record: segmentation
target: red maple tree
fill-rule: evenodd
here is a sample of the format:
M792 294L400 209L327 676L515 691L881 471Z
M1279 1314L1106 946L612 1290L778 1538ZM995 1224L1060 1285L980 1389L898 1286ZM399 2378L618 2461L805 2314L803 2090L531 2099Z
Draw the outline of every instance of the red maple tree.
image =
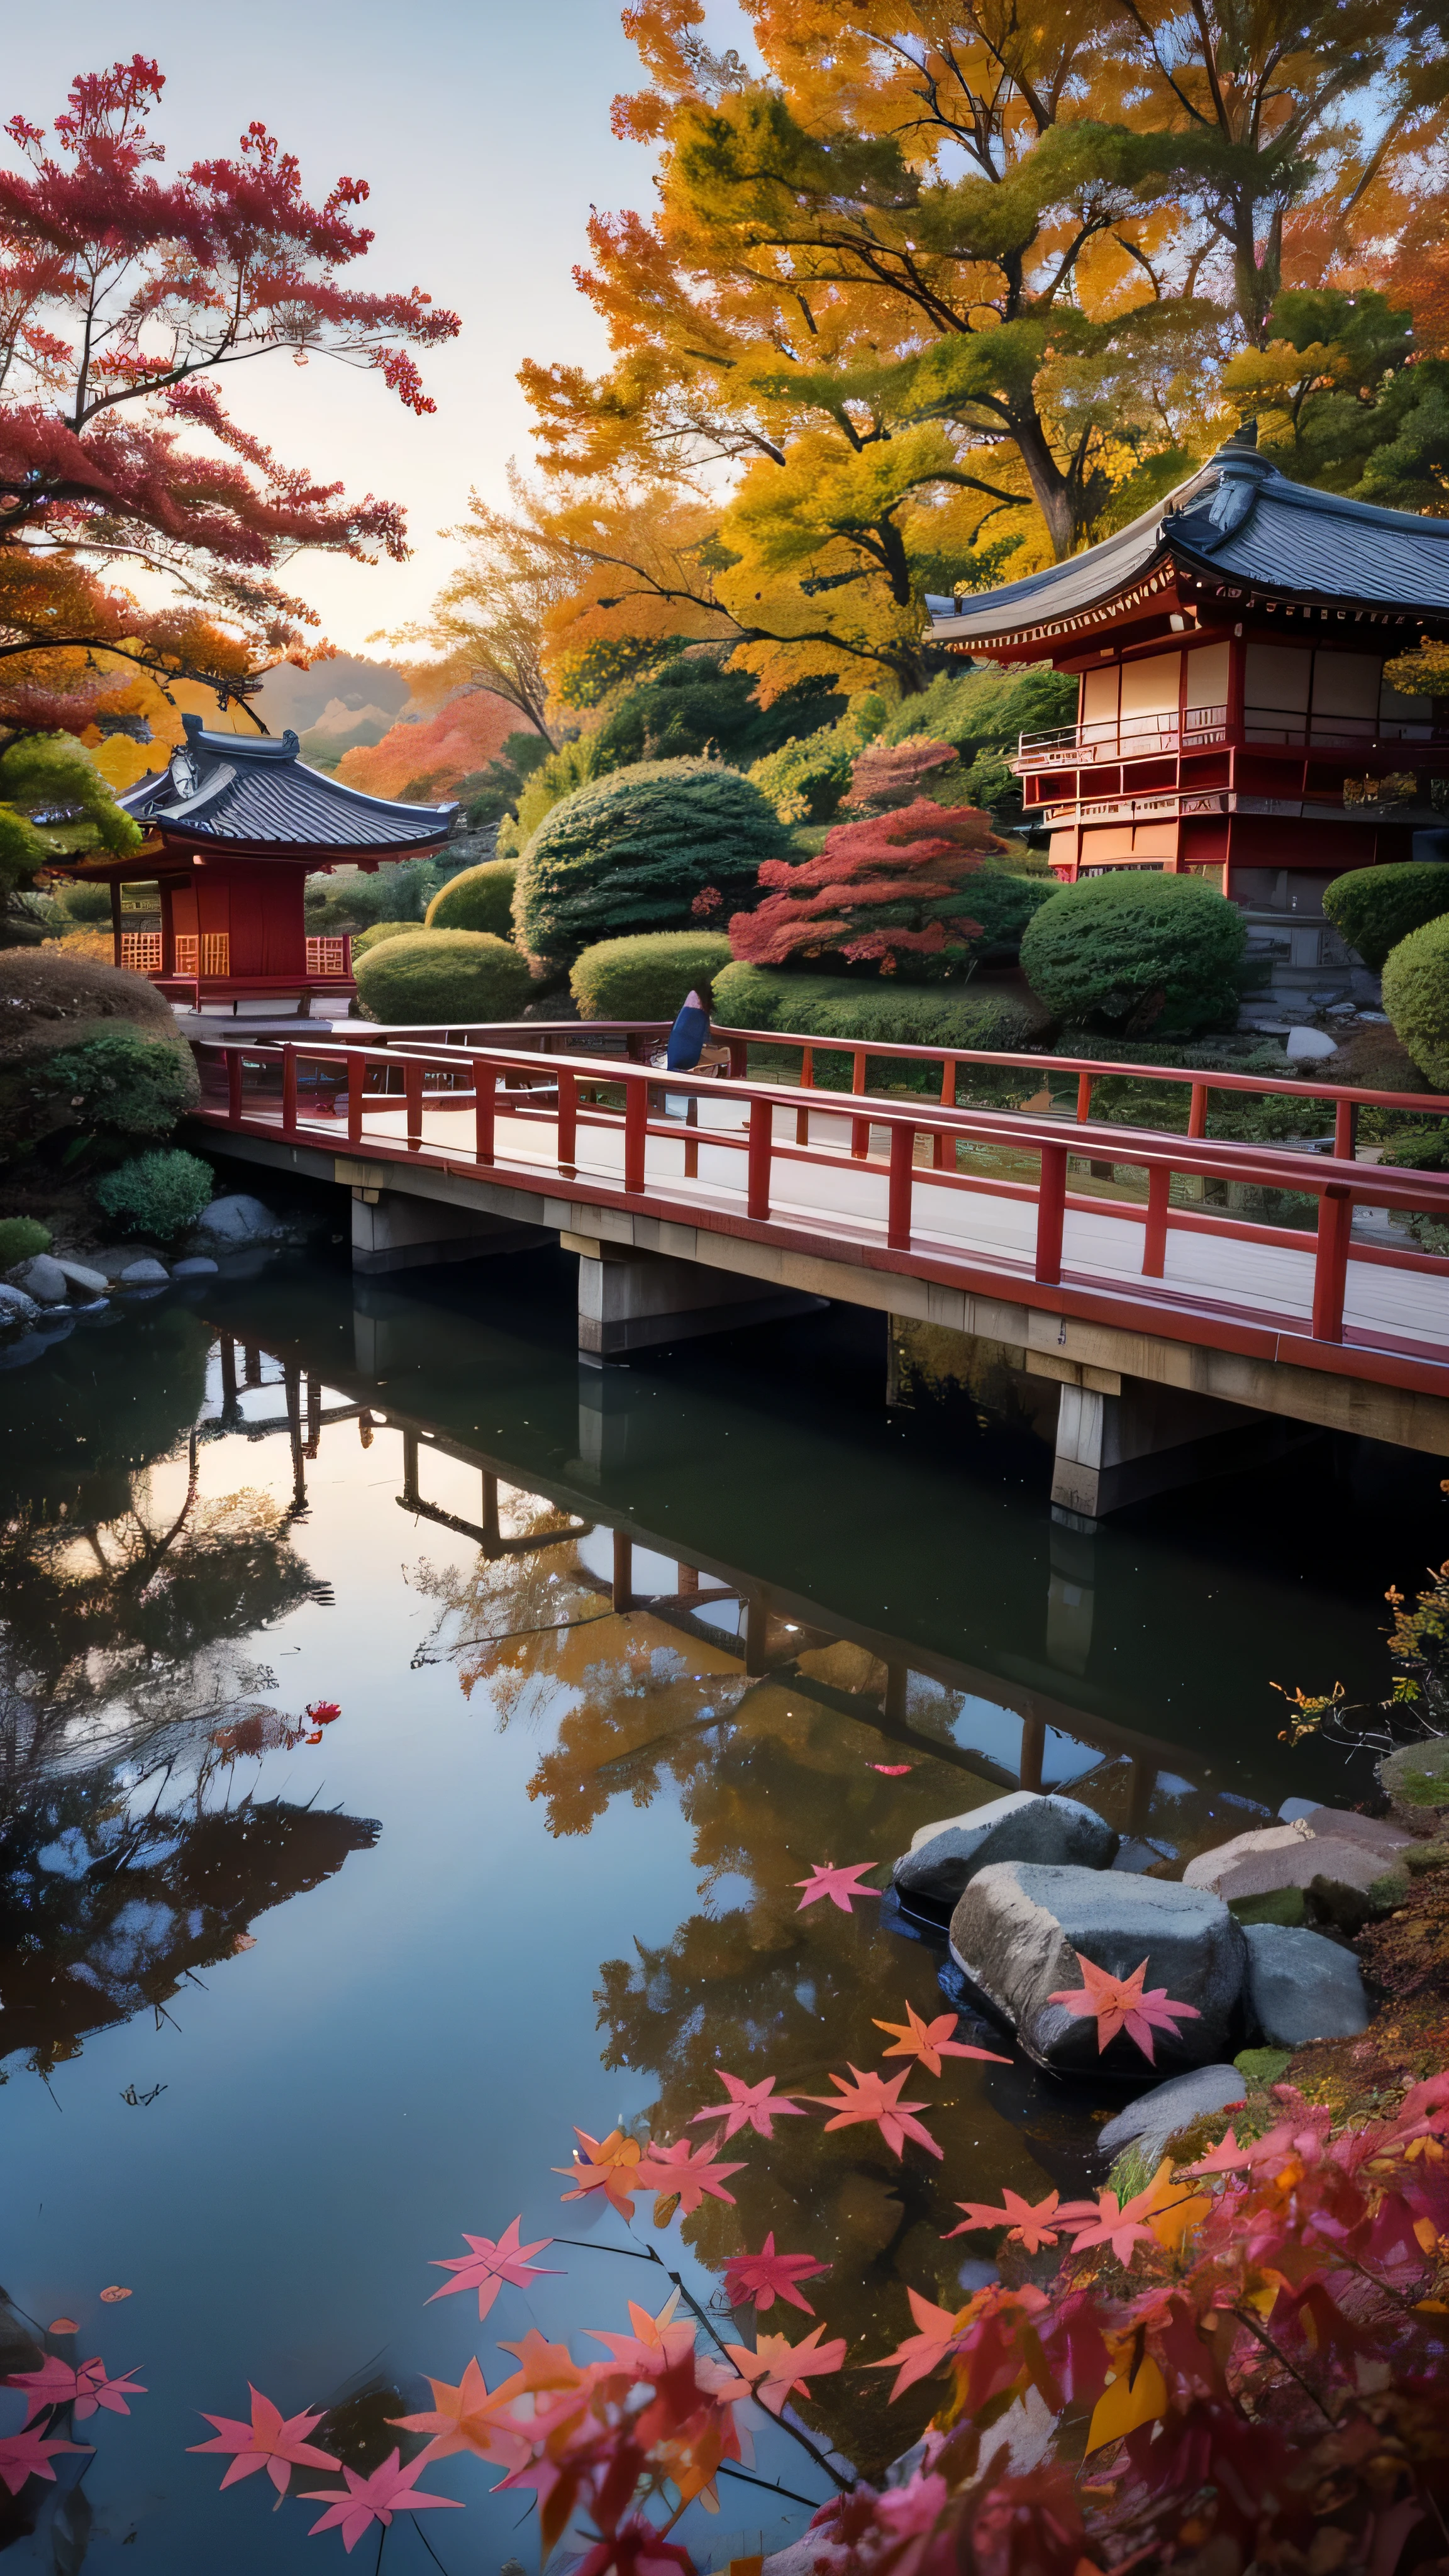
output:
M140 54L75 80L52 135L16 114L4 128L17 164L0 170L0 726L6 734L58 729L79 732L126 699L117 660L242 696L279 656L306 657L302 630L318 621L276 578L295 553L311 547L365 561L407 553L401 509L285 464L229 416L217 386L221 369L286 349L299 365L322 354L376 370L409 408L431 411L411 349L447 341L460 323L422 292L364 293L342 277L374 239L354 218L368 185L344 176L318 206L304 196L299 165L258 122L247 127L236 158L198 161L173 178L157 174L164 152L148 131L165 76ZM134 567L163 577L169 605L143 609L121 584Z
M963 964L980 925L970 918L966 882L988 854L1002 850L985 814L972 807L945 808L919 797L902 809L833 828L818 855L803 862L767 861L759 869L759 884L771 890L754 911L733 916L729 933L735 958L762 965L792 965L830 954L856 964L874 963L881 974L947 975Z

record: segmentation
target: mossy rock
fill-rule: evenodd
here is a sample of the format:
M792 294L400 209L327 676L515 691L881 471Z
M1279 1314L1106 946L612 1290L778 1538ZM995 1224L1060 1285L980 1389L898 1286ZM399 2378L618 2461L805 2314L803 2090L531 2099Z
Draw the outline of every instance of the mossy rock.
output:
M1250 2091L1268 2091L1282 2080L1291 2061L1292 2051L1282 2048L1262 2047L1243 2050L1231 2061Z
M1372 1919L1379 1919L1392 1914L1400 1908L1411 1891L1412 1884L1407 1870L1397 1867L1382 1874L1371 1883L1367 1893Z
M1377 1767L1380 1786L1391 1799L1409 1808L1425 1810L1449 1807L1449 1738L1434 1738L1400 1749L1385 1757Z
M1400 1866L1412 1877L1420 1877L1449 1867L1449 1842L1437 1841L1414 1843L1406 1847L1400 1856Z
M1273 1924L1292 1928L1303 1926L1307 1920L1303 1889L1297 1887L1290 1887L1229 1901L1229 1910L1243 1924Z

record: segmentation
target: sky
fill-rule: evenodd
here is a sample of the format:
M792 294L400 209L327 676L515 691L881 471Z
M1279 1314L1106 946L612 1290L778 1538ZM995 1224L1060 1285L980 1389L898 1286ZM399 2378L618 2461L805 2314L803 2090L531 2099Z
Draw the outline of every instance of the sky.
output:
M420 286L464 317L459 340L421 359L437 413L419 420L375 376L314 359L303 371L281 353L226 375L228 405L286 459L405 505L414 553L408 564L358 567L319 556L301 558L287 579L320 612L323 632L342 649L364 650L368 636L423 614L457 552L439 532L463 516L470 487L503 504L509 457L530 464L529 415L514 375L525 356L600 367L608 356L603 328L572 282L572 266L586 256L589 209L651 208L651 156L610 133L611 98L640 84L638 60L619 27L619 0L302 0L254 0L228 17L179 11L174 0L70 0L62 12L14 9L6 28L6 111L49 126L74 75L138 51L159 61L168 84L154 128L173 165L235 149L245 126L258 117L300 158L307 193L319 200L342 172L371 182L366 220L377 232L366 281L388 289ZM715 44L740 40L732 0L716 0L705 32Z

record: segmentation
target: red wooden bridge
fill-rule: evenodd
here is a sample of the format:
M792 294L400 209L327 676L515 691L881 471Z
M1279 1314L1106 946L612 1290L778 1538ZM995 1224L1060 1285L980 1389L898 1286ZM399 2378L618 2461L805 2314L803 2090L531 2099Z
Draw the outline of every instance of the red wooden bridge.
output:
M580 1254L580 1355L598 1359L834 1296L992 1344L1025 1376L1059 1380L1056 1501L1088 1517L1201 1468L1214 1441L1253 1418L1351 1428L1441 1454L1449 1450L1449 1261L1405 1228L1415 1214L1449 1231L1449 1175L1384 1167L1357 1147L1363 1108L1445 1117L1449 1101L1293 1079L922 1047L866 1048L769 1032L727 1031L728 1075L664 1075L647 1061L665 1033L656 1023L522 1024L509 1027L383 1029L353 1025L318 1041L239 1034L197 1041L204 1124L245 1158L302 1169L352 1188L359 1266L373 1270L537 1241L547 1228ZM1323 1134L1305 1144L1234 1143L1207 1135L1211 1104L1235 1093L1322 1102ZM1163 1126L1119 1125L1093 1114L1096 1087L1122 1077L1159 1088ZM1034 1092L1016 1109L963 1102L971 1087L1012 1088ZM870 1058L897 1084L930 1082L930 1096L870 1095Z

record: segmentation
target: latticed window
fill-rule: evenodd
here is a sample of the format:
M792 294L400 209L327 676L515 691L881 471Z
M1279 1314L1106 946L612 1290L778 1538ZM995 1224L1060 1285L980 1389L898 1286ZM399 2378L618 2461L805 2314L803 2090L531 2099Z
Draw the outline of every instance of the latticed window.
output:
M177 934L174 941L175 970L178 975L195 975L199 970L199 937L195 934Z
M229 934L202 934L201 943L201 974L206 977L225 977L229 975Z
M121 963L123 967L142 974L160 974L162 967L162 937L159 931L123 932L121 936Z
M347 972L345 939L338 937L309 937L306 941L306 971L309 976L328 978L342 978Z

